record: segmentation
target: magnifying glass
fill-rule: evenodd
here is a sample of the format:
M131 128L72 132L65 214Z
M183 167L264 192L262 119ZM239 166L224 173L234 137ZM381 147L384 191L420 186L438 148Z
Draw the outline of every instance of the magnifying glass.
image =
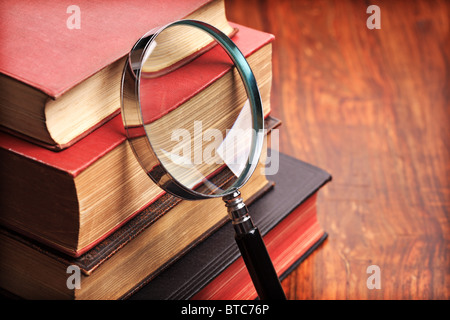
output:
M129 142L141 166L152 180L166 192L186 200L195 200L222 197L235 230L235 239L260 299L286 299L279 280L259 231L254 225L239 190L251 176L259 160L264 138L264 121L262 104L256 80L246 59L230 38L213 26L197 20L180 20L149 32L136 42L129 54L123 73L121 88L121 104L123 120ZM213 91L221 89L224 94L219 95Z

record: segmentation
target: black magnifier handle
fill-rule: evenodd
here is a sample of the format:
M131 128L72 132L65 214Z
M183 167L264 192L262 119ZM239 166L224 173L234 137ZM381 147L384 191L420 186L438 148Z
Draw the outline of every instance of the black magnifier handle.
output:
M236 233L235 239L252 280L258 295L261 300L286 300L286 297L269 255L258 228L254 226L249 214L248 210L241 197L239 191L235 191L230 195L223 198L225 202Z

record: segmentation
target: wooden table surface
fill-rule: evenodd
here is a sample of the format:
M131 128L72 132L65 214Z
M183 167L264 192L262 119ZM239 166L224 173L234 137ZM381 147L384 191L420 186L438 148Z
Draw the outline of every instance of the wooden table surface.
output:
M339 0L331 1L289 1L225 0L228 19L275 35L273 58L272 114L284 121L280 131L280 151L325 169L333 175L333 181L321 190L318 201L318 219L329 235L328 240L291 274L282 284L289 299L450 299L449 219L450 197L450 98L450 35L450 1L374 1L380 8L381 29L367 29L366 22L370 15L366 11L371 2ZM369 289L367 268L372 265L379 266L381 289Z

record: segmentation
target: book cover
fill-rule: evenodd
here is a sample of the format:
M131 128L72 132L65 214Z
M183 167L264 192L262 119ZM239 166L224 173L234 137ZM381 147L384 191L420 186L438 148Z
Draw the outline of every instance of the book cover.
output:
M160 0L154 1L136 0L124 2L116 2L79 0L74 3L62 1L55 2L47 1L2 1L0 7L2 43L0 54L0 72L38 89L55 99L98 71L125 56L140 37L151 29L183 18L209 2L211 0ZM79 9L81 27L72 29L68 25L70 16ZM78 9L70 9L75 4Z

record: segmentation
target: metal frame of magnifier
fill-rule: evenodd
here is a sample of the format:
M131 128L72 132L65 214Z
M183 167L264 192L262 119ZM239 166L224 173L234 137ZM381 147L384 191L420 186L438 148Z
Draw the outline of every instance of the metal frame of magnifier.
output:
M240 195L239 188L245 184L252 174L259 160L263 144L263 136L264 122L263 109L259 91L254 75L247 61L239 49L229 37L216 28L204 22L195 20L180 20L148 33L135 43L127 59L123 73L121 87L121 99L122 115L128 138L136 157L151 179L164 190L178 197L189 200L206 199L216 197L222 197L228 210L229 217L232 221L236 234L236 241L260 299L267 300L282 300L286 299L284 292L258 229L254 225L251 219L247 208ZM151 142L146 135L140 105L140 81L141 69L146 51L154 39L164 30L174 25L188 25L202 30L209 34L227 53L236 67L244 84L252 112L253 130L252 145L246 168L226 193L205 195L188 188L174 178L159 160L151 146ZM135 124L131 127L127 120L136 116L140 117L140 126ZM135 135L140 131L141 135Z

